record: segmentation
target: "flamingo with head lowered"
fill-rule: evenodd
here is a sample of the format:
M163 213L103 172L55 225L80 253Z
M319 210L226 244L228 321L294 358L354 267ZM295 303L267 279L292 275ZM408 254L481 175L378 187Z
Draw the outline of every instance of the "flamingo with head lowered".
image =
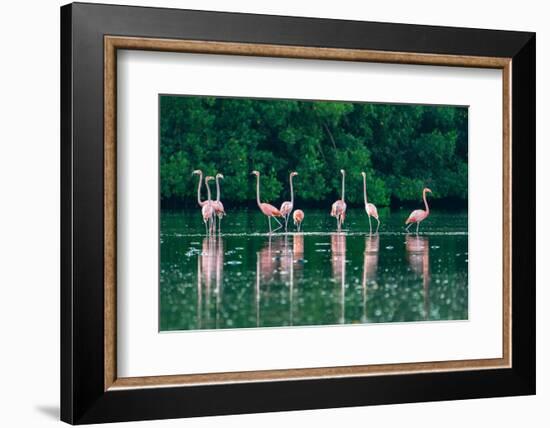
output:
M341 199L333 203L330 215L336 218L337 222L337 228L339 232L345 219L346 209L347 207L345 201L345 172L342 168L340 171L342 175L342 182Z
M220 191L219 178L223 179L225 177L221 173L217 173L215 177L216 181L216 200L212 202L213 207L215 215L218 219L218 233L221 233L221 221L225 214L224 206L220 200L221 195Z
M366 184L366 172L360 172L363 177L364 202L365 206L365 210L368 216L369 224L369 230L371 235L372 233L371 216L375 218L378 222L377 227L375 233L377 233L380 225L377 209L375 205L371 203L368 203L367 197Z
M271 218L273 217L280 226L273 231L276 231L284 226L278 221L277 217L283 217L282 213L278 209L272 205L267 203L262 203L260 199L260 173L255 170L251 174L256 176L257 180L256 192L257 200L257 204L262 213L267 216L269 224L269 231L270 235L273 232L271 226Z
M298 175L298 173L296 172L291 172L289 178L290 185L291 199L290 201L286 201L282 203L280 210L281 213L285 219L285 232L287 231L288 223L290 215L293 209L294 198L293 189L293 177Z
M428 217L430 212L426 197L427 192L433 193L429 188L423 188L423 199L425 206L425 210L415 210L411 213L407 219L405 224L409 226L406 227L406 231L409 232L409 229L412 224L416 223L416 232L418 235L419 224Z
M293 212L293 218L294 224L297 228L297 231L300 232L301 224L304 218L304 213L302 210L298 209Z

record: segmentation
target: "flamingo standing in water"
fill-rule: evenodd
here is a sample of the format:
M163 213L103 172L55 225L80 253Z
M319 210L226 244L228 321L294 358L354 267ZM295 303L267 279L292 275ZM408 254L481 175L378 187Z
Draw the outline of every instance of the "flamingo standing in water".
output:
M345 172L342 168L340 171L342 175L342 184L341 199L333 203L330 216L336 217L337 221L337 228L339 232L345 219L346 209L347 207L345 201Z
M220 200L221 195L220 191L219 178L223 179L225 177L221 173L217 173L215 177L216 181L216 200L212 202L213 207L215 215L218 219L218 233L221 233L221 221L225 214L224 206Z
M406 230L408 233L410 226L414 223L416 223L416 232L418 235L419 228L419 224L428 217L430 212L426 197L427 192L433 193L429 188L423 188L423 199L425 206L425 210L414 210L409 216L405 224L407 225Z
M215 223L214 210L211 198L211 194L208 182L215 178L211 176L207 176L205 179L205 183L207 190L207 200L202 207L202 211L203 221L205 223L206 233L210 234L214 231Z
M285 219L285 232L287 232L288 222L291 213L293 209L294 196L293 191L293 177L298 175L298 173L296 172L291 172L289 178L290 183L291 201L286 201L282 203L280 210L281 213Z
M267 216L269 224L269 233L272 234L271 223L272 216L279 225L279 227L273 231L276 231L284 226L278 221L277 217L283 217L282 213L278 209L272 205L267 203L261 203L260 198L260 173L257 171L252 171L251 174L256 176L257 180L256 192L257 200L257 204L263 214Z
M371 235L372 233L371 216L375 218L378 222L377 227L375 233L378 233L378 231L380 224L379 218L376 206L372 203L368 203L367 197L366 184L366 172L360 172L363 177L364 198L365 210L368 216L369 224L369 230Z
M297 228L297 231L300 232L300 230L301 224L304 218L304 213L302 210L298 209L293 212L293 218L294 224Z

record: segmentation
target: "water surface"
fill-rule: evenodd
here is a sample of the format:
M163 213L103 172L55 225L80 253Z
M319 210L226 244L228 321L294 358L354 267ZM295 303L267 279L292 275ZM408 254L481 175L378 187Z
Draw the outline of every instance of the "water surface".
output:
M367 217L362 209L349 209L343 231L336 234L336 220L322 210L306 210L302 233L295 232L267 234L267 219L257 210L231 211L222 222L222 233L213 237L206 236L199 209L161 212L160 261L160 331L323 325L367 323L454 320L468 319L468 237L466 212L433 212L420 228L420 234L405 234L403 226L409 211L380 209L381 226L379 234L370 236Z

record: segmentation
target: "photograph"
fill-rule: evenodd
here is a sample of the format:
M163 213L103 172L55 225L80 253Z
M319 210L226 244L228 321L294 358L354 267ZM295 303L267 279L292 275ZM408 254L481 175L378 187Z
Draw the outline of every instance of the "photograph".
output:
M160 94L159 99L160 202L159 261L159 331L174 331L468 320L468 106L375 103L319 100L267 99L168 94Z

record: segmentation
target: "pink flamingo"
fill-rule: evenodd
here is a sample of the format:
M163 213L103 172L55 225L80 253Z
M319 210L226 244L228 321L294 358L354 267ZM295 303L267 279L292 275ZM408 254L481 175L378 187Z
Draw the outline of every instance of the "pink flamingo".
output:
M340 171L342 175L342 186L341 199L333 203L330 216L336 217L337 221L337 228L339 232L345 219L346 209L347 207L345 201L345 172L342 168Z
M263 214L267 216L269 224L269 233L272 234L271 223L272 216L279 225L279 227L273 231L276 231L284 226L278 221L277 217L283 217L282 213L274 206L267 203L261 203L260 198L260 173L257 171L252 171L251 174L256 176L257 180L256 195L257 193L257 204Z
M301 224L304 218L304 213L302 210L298 209L293 212L293 218L294 224L297 228L298 233L300 230Z
M220 200L221 195L220 191L219 178L223 179L225 177L221 173L217 173L215 178L216 180L216 200L212 202L213 208L218 219L218 233L221 233L221 221L225 214L224 206Z
M194 170L192 174L195 175L199 175L199 179L197 191L197 201L199 206L203 207L207 202L208 201L201 201L201 190L203 177L203 173L202 170L196 169L198 170Z
M290 183L291 201L286 201L282 203L280 210L281 213L285 219L285 232L287 231L288 221L291 213L293 209L294 198L293 191L293 177L298 175L298 173L296 172L291 172L289 178Z
M375 218L378 222L375 234L379 232L378 231L380 224L379 218L376 206L372 203L368 203L367 197L366 184L366 172L360 172L363 177L364 198L365 210L368 216L369 224L369 230L371 235L372 233L371 216Z
M203 204L202 209L203 222L205 223L206 230L207 234L214 232L215 223L214 210L211 198L211 194L208 182L215 178L211 176L207 176L205 179L205 183L207 190L207 201Z
M409 216L405 224L408 225L405 231L409 232L410 226L414 223L416 223L416 232L418 235L419 224L428 217L430 212L426 197L427 192L433 193L429 188L423 188L423 199L425 206L425 210L414 210Z

